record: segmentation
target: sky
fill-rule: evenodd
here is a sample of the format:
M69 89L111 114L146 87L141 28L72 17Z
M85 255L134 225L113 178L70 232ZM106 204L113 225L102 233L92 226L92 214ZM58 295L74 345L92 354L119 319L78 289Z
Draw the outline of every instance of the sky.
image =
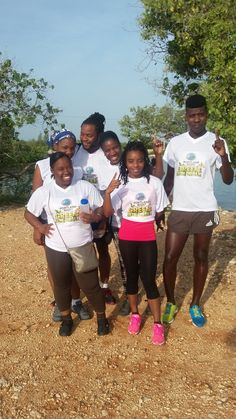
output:
M1 1L0 28L0 50L3 54L3 58L11 59L16 69L21 72L28 72L32 67L34 78L43 78L54 86L54 90L47 92L50 103L64 111L58 116L59 123L64 123L67 129L73 131L78 139L81 122L94 112L101 112L106 117L106 130L114 130L121 138L118 122L124 115L129 113L131 107L156 105L161 107L166 103L167 99L157 92L149 82L155 79L161 85L163 64L152 65L146 52L148 45L142 40L137 20L143 10L141 2L137 0L14 0ZM27 139L36 138L43 129L41 123L33 126L26 126L20 132L20 138Z

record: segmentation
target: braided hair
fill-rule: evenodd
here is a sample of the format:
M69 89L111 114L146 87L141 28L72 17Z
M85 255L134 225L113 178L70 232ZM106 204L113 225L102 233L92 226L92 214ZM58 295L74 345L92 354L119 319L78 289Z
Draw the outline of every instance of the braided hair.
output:
M142 176L146 177L146 178L148 182L149 183L151 171L151 167L149 158L147 150L143 143L140 141L129 141L125 147L121 157L120 166L120 176L125 185L128 181L128 172L126 163L127 157L128 152L133 151L138 151L142 153L143 153L144 159L144 166L142 174Z
M105 124L105 117L101 114L98 112L92 113L89 117L82 122L81 126L85 124L92 125L94 125L96 128L97 134L99 135L104 132Z

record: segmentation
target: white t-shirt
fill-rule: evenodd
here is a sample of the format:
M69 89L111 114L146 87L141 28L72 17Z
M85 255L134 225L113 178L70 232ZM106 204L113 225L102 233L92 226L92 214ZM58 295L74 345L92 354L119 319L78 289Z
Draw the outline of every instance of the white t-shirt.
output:
M159 179L151 175L149 183L145 177L137 178L128 178L128 181L126 185L121 185L112 197L112 205L115 212L122 208L122 218L132 221L139 222L146 222L154 220L156 212L162 212L169 202L162 183Z
M37 161L35 167L38 166L39 168L43 183L44 184L49 184L52 180L50 165L50 157ZM75 152L72 158L72 162L74 173L74 177L73 175L74 181L76 181L82 179L83 173L81 168L78 163L77 152L78 154L79 147L80 146L76 145Z
M87 181L92 184L101 191L106 189L106 185L104 182L104 176L106 179L106 174L109 169L109 163L104 154L101 148L94 152L95 153L90 153L83 148L81 145L75 157L77 164L82 168L83 174L83 179Z
M196 139L192 138L187 132L172 138L168 144L163 157L170 167L175 168L174 179L173 199L172 210L189 211L216 211L218 207L213 188L215 169L219 169L222 165L221 157L215 152L212 146L216 139L215 134L207 131L204 135ZM229 155L227 144L225 143L226 153Z
M26 207L33 214L37 217L45 210L49 224L54 224L54 231L51 237L45 237L45 244L49 247L57 251L65 252L66 248L55 225L56 221L59 230L68 248L77 247L92 241L93 237L91 226L88 224L85 225L79 220L80 204L81 199L86 198L88 199L90 207L93 210L103 205L103 201L99 192L94 186L87 182L82 180L75 182L73 181L71 185L64 189L58 186L54 180L49 184L41 186L32 195Z

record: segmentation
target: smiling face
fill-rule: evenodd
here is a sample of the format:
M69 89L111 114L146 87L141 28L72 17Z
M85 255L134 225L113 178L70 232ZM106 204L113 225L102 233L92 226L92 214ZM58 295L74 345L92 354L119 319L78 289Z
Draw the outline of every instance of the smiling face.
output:
M126 165L128 172L129 177L132 178L138 178L142 176L145 162L144 159L144 154L140 151L129 151L128 153L127 151L126 161Z
M186 119L189 129L189 133L193 138L197 138L205 134L206 130L206 124L208 115L206 109L203 105L203 107L195 108L187 108L186 111Z
M115 139L111 138L110 139L108 138L107 140L103 142L102 146L101 146L104 153L107 159L110 161L111 165L115 165L119 163L120 162L121 154L121 147L120 145Z
M74 154L75 150L75 146L76 144L74 140L72 138L68 137L63 139L54 145L54 150L57 152L62 152L66 154L69 158L72 158Z
M81 127L81 129L80 138L84 149L87 150L91 150L96 142L98 137L97 133L96 126L92 124L83 124Z
M62 188L64 188L64 189L70 185L72 181L73 175L73 169L71 159L65 156L60 158L54 163L52 168L51 169L53 175L55 179L56 184Z

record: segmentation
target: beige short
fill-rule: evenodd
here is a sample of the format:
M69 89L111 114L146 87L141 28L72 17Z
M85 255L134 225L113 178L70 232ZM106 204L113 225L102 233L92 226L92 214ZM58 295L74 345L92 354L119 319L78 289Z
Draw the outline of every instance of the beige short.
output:
M168 229L172 232L180 233L185 234L211 234L213 230L219 223L219 216L218 211L202 212L192 212L172 210L168 218L167 223Z

